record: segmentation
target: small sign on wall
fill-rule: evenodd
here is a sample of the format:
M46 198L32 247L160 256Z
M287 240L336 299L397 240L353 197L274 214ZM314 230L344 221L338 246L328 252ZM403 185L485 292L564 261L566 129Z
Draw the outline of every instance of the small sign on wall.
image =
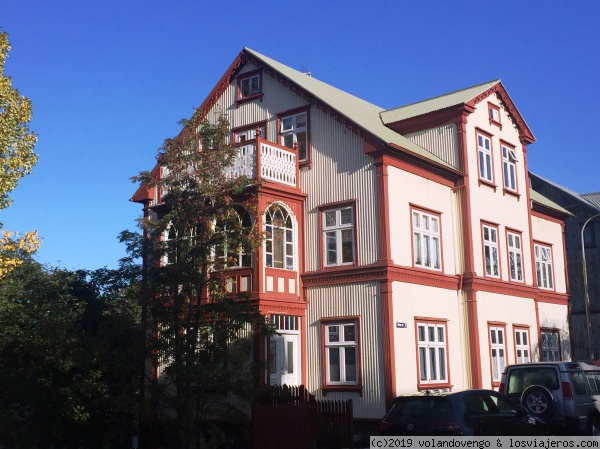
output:
M396 322L396 328L401 328L399 329L407 328L407 324L403 322Z

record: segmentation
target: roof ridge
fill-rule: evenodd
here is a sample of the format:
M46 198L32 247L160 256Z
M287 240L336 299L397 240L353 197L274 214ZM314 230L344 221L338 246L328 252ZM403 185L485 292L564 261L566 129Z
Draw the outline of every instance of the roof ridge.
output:
M421 103L442 98L472 89L473 89L492 83L497 83L502 81L499 79L494 79L489 81L481 83L471 86L443 94L435 96L422 100L411 103L393 108L385 110L385 112L412 106Z

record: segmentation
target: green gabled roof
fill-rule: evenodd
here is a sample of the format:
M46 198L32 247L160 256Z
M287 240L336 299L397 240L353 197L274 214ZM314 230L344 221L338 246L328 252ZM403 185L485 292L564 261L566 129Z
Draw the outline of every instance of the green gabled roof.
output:
M555 210L564 214L568 216L573 216L573 214L556 203L547 198L538 192L530 188L530 200L548 208Z
M384 143L396 145L438 164L456 171L454 167L403 136L385 126L381 119L380 114L384 109L370 103L289 67L250 49L245 47L244 51L251 55L309 93L334 110L340 115L380 140Z
M401 107L400 107L381 112L381 117L384 124L389 124L443 109L462 104L468 103L500 82L498 79L457 91Z

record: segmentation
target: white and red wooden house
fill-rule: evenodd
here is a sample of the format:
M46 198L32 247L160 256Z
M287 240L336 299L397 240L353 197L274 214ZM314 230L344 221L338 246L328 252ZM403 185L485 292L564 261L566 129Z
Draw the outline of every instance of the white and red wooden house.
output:
M424 390L498 386L503 366L517 361L570 358L568 307L563 220L569 213L528 187L527 148L535 139L501 82L497 80L400 108L385 110L248 49L243 49L200 107L211 118L216 110L226 112L232 127L232 141L240 145L240 155L231 173L245 173L265 181L258 200L261 216L252 217L270 234L250 266L240 266L236 286L252 293L260 308L275 325L279 333L256 352L272 360L263 382L275 384L302 384L318 397L353 400L356 419L380 419L394 395ZM142 186L132 198L149 210L161 200Z

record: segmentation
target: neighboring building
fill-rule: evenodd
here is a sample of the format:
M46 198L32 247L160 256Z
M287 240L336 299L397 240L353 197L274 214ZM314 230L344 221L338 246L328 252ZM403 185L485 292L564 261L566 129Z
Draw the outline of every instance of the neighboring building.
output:
M574 360L600 359L600 279L598 275L600 271L600 193L580 194L531 172L530 177L531 184L534 189L569 211L572 215L565 220L565 237L569 278L572 351ZM589 308L586 316L583 273L583 259L581 237L582 226L588 221L584 233L585 257L587 269ZM594 350L590 358L590 349ZM590 326L588 335L588 321Z
M318 397L353 400L355 419L380 419L394 396L419 390L498 387L504 364L530 360L571 358L563 221L570 213L528 187L527 147L535 139L502 84L497 80L397 109L384 110L246 48L238 56L199 108L211 119L216 111L225 111L232 125L232 140L240 146L240 157L232 171L262 178L264 184L258 202L264 214L254 218L270 235L247 267L240 267L237 285L254 293L260 307L280 332L256 352L273 361L264 383L303 384ZM132 199L151 209L159 202L158 195L141 187Z

